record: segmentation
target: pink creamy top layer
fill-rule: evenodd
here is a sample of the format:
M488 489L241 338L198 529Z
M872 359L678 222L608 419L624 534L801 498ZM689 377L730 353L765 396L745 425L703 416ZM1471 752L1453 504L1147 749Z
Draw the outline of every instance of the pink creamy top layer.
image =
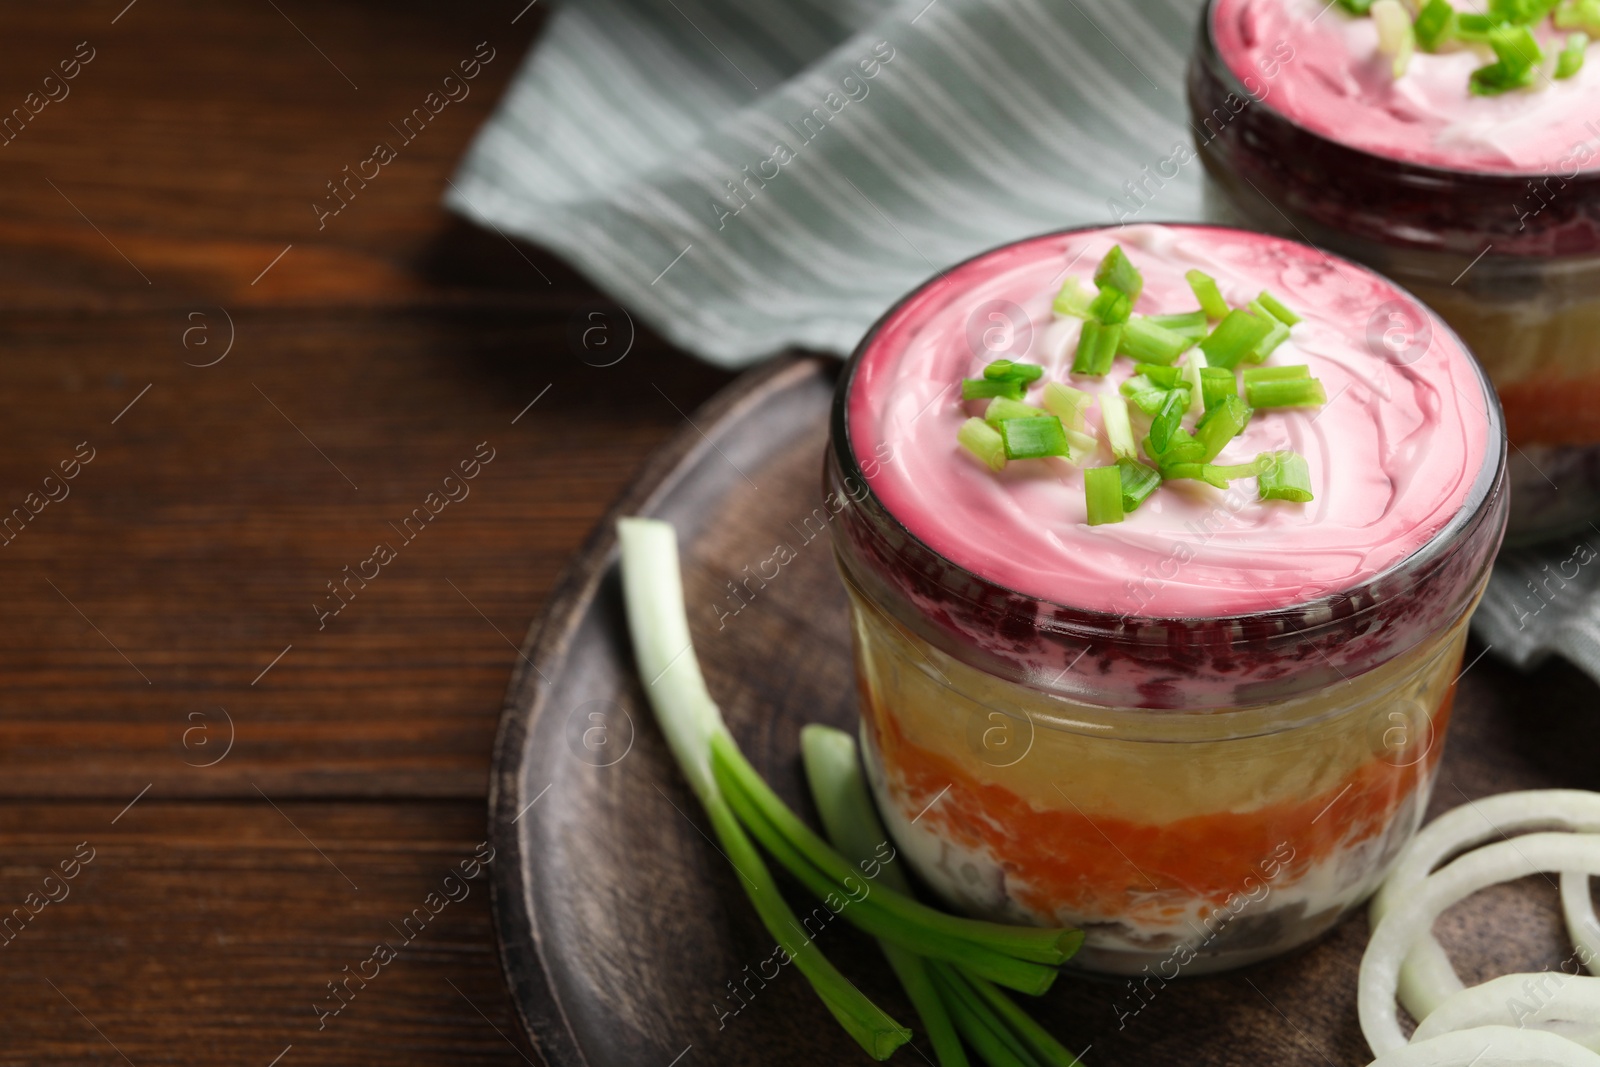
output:
M1538 88L1489 97L1473 96L1468 89L1470 73L1494 56L1469 49L1433 53L1415 52L1403 77L1393 78L1390 57L1377 53L1377 26L1372 18L1353 16L1326 0L1216 0L1212 9L1212 29L1219 53L1230 70L1266 105L1302 127L1347 146L1399 161L1470 172L1512 174L1573 173L1586 167L1600 141L1600 63L1592 57L1573 78L1556 81L1540 78ZM1546 22L1537 32L1542 42L1564 40L1565 35Z
M1470 357L1449 332L1434 324L1428 343L1385 348L1384 330L1415 320L1417 305L1380 276L1291 241L1239 231L1195 226L1133 226L1035 238L986 255L925 286L886 319L859 360L848 401L849 440L856 456L888 456L869 480L881 503L922 542L963 568L1024 595L1084 609L1158 617L1205 617L1281 608L1352 588L1413 554L1462 509L1489 449L1484 391ZM1104 380L1070 375L1079 321L1054 318L1049 305L1067 273L1088 277L1112 243L1119 243L1146 279L1136 314L1183 312L1198 306L1184 273L1194 267L1213 275L1229 303L1239 307L1267 288L1304 318L1266 365L1308 364L1330 397L1324 409L1262 410L1216 462L1242 463L1264 450L1293 449L1307 458L1316 500L1307 504L1257 501L1253 479L1224 491L1190 480L1167 482L1122 523L1089 527L1081 470L1057 459L1015 461L997 475L959 447L956 432L984 402L962 402L957 384L1000 354L1044 364L1044 377L1094 393L1114 391L1133 371L1123 356ZM1087 467L1113 462L1094 408L1088 418L1103 443ZM1148 425L1134 408L1136 437Z

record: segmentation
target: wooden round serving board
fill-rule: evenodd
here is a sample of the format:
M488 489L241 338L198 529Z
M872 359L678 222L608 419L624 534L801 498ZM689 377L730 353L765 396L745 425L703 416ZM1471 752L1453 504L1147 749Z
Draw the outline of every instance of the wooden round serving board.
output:
M847 1038L793 968L731 995L773 948L664 747L633 666L617 580L614 520L643 513L671 521L679 533L692 628L709 685L750 759L797 810L811 817L796 754L800 727L818 721L853 728L857 713L845 604L827 535L804 522L821 503L820 469L836 363L788 358L745 376L699 412L596 529L531 633L508 694L497 743L490 799L496 920L507 981L533 1044L550 1067L851 1064L872 1062ZM1141 1067L1247 1064L1361 1065L1370 1059L1355 1018L1356 976L1368 924L1357 915L1314 947L1280 960L1228 975L1149 984L1137 997L1126 984L1067 974L1028 1008L1090 1065ZM1600 788L1600 724L1593 683L1561 663L1522 676L1471 646L1431 810L1435 814L1484 795L1531 787ZM1438 929L1469 983L1509 971L1558 966L1568 955L1553 884L1538 877L1483 892L1444 915ZM873 998L914 1030L917 1021L870 940L840 922L819 939L824 951ZM727 584L765 570L781 544L795 556L741 608ZM919 1038L892 1062L931 1064L931 1053Z

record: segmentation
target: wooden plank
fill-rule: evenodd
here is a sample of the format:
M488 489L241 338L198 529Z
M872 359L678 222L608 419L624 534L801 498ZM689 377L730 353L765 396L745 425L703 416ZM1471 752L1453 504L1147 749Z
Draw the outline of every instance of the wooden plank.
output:
M457 802L369 804L270 803L259 795L252 801L185 804L144 798L119 816L123 803L0 804L0 914L11 920L0 936L0 986L6 1006L0 1064L80 1063L267 1064L292 1044L282 1067L370 1062L377 1050L403 1051L406 1062L525 1064L491 940L487 878L462 879L460 864L485 855L481 805ZM346 1001L334 1000L326 983L345 981L346 967L373 977L349 982ZM389 963L367 963L380 943L396 951Z

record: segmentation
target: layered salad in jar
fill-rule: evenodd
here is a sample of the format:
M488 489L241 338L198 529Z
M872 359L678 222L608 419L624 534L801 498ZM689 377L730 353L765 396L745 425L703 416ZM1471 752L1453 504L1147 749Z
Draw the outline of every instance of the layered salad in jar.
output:
M1496 0L1468 5L1441 0L1214 0L1207 6L1189 79L1190 117L1216 215L1314 243L1374 266L1416 293L1453 327L1487 368L1501 395L1512 445L1512 536L1527 541L1581 527L1600 514L1600 176L1600 62L1590 38L1600 36L1600 4L1592 0ZM1426 321L1387 310L1364 325L1370 336L1402 355L1425 342Z
M835 547L851 602L868 774L887 824L912 866L947 902L979 916L1085 929L1078 965L1112 973L1202 973L1265 958L1318 936L1369 893L1419 824L1446 729L1470 614L1505 522L1503 426L1492 388L1455 334L1405 291L1367 269L1291 240L1219 227L1150 225L1052 234L993 250L932 280L892 309L861 344L838 385L825 480L850 505L836 523ZM1427 348L1400 360L1367 344L1365 323L1380 306L1400 306L1432 326Z

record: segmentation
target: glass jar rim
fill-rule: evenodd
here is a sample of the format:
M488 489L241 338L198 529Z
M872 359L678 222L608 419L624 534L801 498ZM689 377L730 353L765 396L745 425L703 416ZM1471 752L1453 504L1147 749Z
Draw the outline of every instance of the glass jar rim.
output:
M1266 619L1328 615L1326 625L1347 625L1353 617L1377 610L1393 598L1375 596L1354 613L1334 611L1360 594L1385 588L1403 573L1428 574L1452 555L1463 533L1470 529L1501 494L1507 460L1507 440L1500 401L1484 369L1458 335L1424 302L1388 277L1366 266L1322 250L1318 252L1358 271L1376 274L1428 316L1431 328L1466 354L1482 392L1489 433L1483 461L1465 500L1451 518L1413 552L1349 587L1306 600L1243 613L1197 616L1160 616L1134 612L1114 613L1051 600L1010 586L959 565L920 538L878 498L860 464L850 437L849 400L858 368L885 326L907 305L950 272L1021 244L1106 230L1106 225L1094 224L1051 231L1000 243L957 262L935 277L926 279L900 298L871 325L845 363L836 386L830 416L829 447L843 477L864 486L867 497L856 500L859 506L869 498L905 539L974 584L1000 590L1014 599L1072 613L1075 628L1115 633L1130 621L1159 628L1258 622ZM1152 222L1140 225L1166 225L1240 233L1254 232L1212 223ZM1295 628L1303 635L1315 635L1317 626Z

